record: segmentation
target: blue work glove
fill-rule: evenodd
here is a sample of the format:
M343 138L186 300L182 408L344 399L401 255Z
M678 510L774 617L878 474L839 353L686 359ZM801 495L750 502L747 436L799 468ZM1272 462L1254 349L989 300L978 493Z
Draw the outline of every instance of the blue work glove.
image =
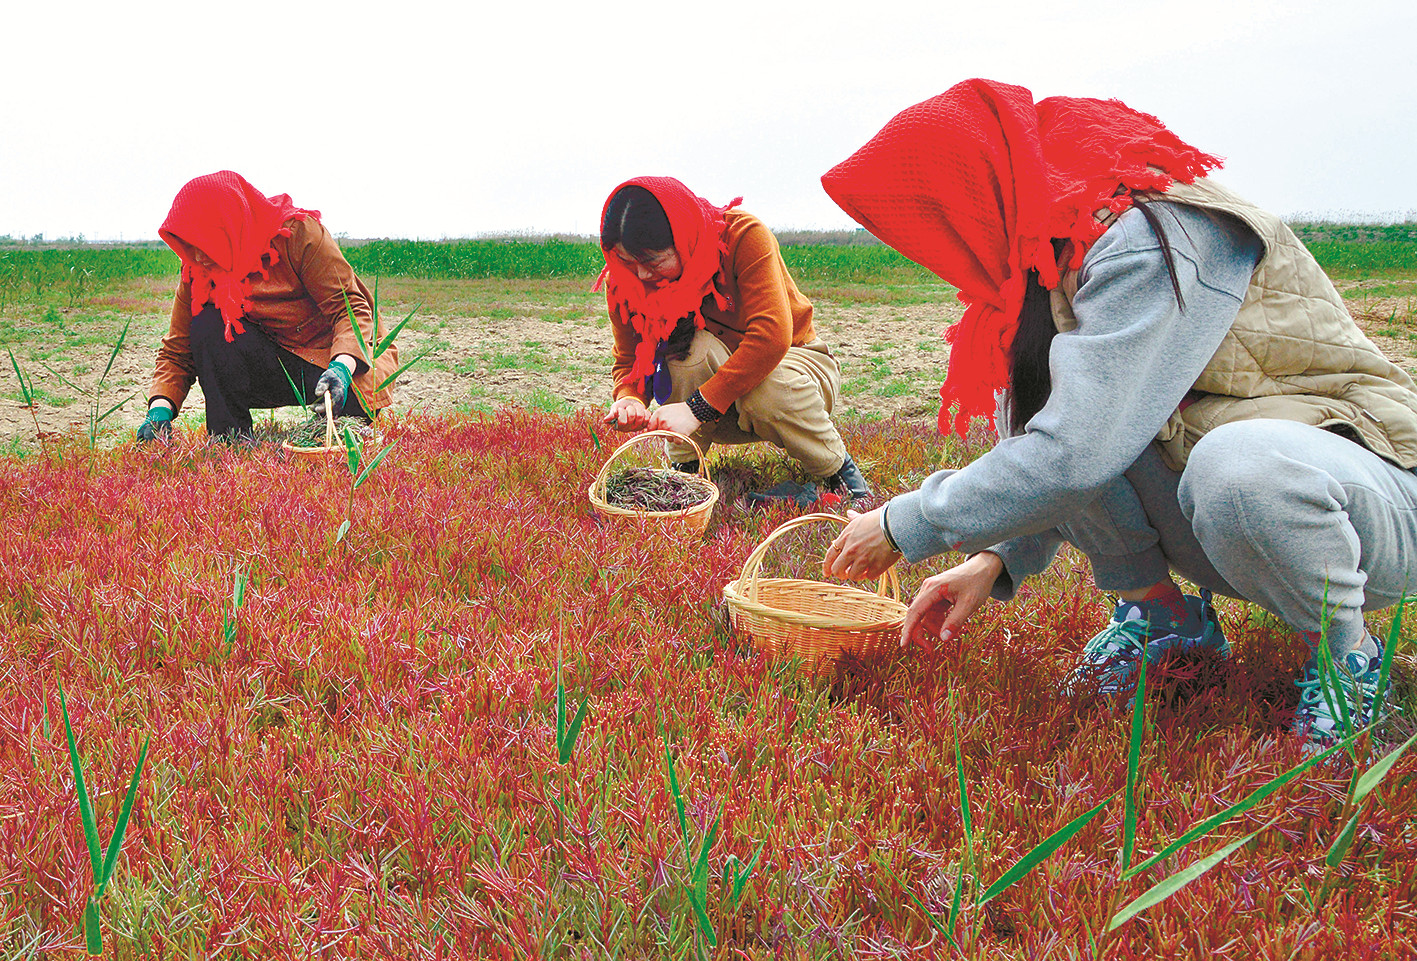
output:
M176 412L164 405L158 404L149 408L145 420L137 429L137 439L138 443L144 443L157 439L166 440L170 437L172 428L171 424Z
M352 372L341 362L335 359L320 377L315 385L314 394L317 402L312 406L312 412L319 416L324 416L324 395L329 395L333 412L338 415L344 407L352 382Z

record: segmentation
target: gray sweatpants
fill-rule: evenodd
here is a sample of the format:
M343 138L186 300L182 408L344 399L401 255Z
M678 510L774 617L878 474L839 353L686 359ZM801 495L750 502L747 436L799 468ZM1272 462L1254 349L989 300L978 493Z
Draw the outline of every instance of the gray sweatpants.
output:
M1200 439L1180 474L1165 466L1154 444L1072 521L1033 540L1033 564L1025 544L1009 573L1013 583L1045 554L1049 560L1062 539L1089 556L1098 588L1121 592L1148 587L1172 572L1217 593L1250 601L1275 614L1296 630L1319 631L1326 602L1330 613L1329 640L1337 657L1367 639L1362 612L1391 606L1417 586L1417 474L1389 463L1360 445L1328 431L1289 421L1255 420L1226 424ZM1011 594L1012 583L995 591Z

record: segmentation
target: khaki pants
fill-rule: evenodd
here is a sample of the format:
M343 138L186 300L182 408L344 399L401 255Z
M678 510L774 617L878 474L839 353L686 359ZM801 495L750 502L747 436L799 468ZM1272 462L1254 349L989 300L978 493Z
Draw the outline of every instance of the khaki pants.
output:
M740 398L720 420L702 425L691 437L706 454L713 443L741 444L765 441L787 452L813 477L827 477L840 469L846 454L845 446L830 416L840 391L840 369L825 343L818 339L802 346L790 347L782 361L762 382ZM711 378L732 353L716 335L700 329L683 359L668 361L673 387L669 402L683 402ZM676 461L683 462L693 459L693 449L670 443L669 452Z

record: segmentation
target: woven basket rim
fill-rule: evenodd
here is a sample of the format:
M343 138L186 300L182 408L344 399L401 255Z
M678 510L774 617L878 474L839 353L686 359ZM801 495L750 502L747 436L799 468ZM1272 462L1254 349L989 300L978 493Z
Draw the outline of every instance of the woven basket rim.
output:
M829 523L845 527L849 521L839 515L824 513L812 513L793 518L772 531L750 554L737 578L724 586L723 595L730 607L746 614L776 620L782 623L832 631L880 631L901 628L907 608L899 599L899 584L894 565L880 576L875 593L853 586L802 578L763 578L759 576L762 561L770 545L782 535L795 528L816 523ZM771 589L788 585L803 585L817 591L826 590L848 598L854 597L897 609L899 614L888 619L863 620L846 618L839 615L812 613L771 606L749 596L750 592L767 587ZM892 594L886 594L888 584Z
M786 623L829 630L867 632L899 629L903 624L907 608L902 602L884 595L854 587L807 579L789 578L759 578L757 582L760 590L764 587L772 588L789 584L829 588L848 597L854 597L884 606L898 608L898 613L890 617L871 620L849 619L839 615L817 614L777 607L753 600L739 593L736 581L729 581L723 588L724 600L744 614L770 618Z

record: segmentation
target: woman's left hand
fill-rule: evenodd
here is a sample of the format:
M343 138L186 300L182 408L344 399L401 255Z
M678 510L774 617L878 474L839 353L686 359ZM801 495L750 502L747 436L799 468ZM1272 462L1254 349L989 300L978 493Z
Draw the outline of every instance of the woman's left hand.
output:
M891 548L880 526L880 507L864 514L853 510L846 512L850 521L847 526L833 541L824 558L823 571L826 575L855 580L876 579L903 556Z
M701 426L701 422L692 412L687 403L679 402L659 407L651 416L647 427L652 430L669 430L686 436L690 435Z

